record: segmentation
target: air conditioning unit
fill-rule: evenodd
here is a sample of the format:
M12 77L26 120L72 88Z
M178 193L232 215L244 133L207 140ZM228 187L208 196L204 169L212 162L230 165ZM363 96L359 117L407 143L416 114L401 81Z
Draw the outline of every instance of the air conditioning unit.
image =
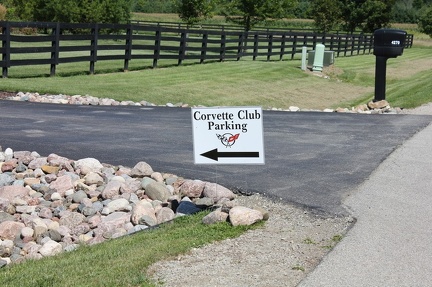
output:
M324 51L324 56L323 63L324 67L327 67L334 64L334 51ZM315 52L315 50L310 50L312 51L308 51L308 67L312 67L314 62Z

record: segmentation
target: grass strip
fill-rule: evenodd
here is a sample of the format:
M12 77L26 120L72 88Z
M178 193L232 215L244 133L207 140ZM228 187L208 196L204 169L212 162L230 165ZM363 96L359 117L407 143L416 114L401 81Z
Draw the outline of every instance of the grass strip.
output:
M91 246L82 246L77 250L38 260L30 260L20 264L8 266L0 270L0 283L2 287L21 287L30 286L34 287L51 286L75 287L80 286L158 286L147 276L147 268L152 264L163 259L173 258L177 255L187 253L192 248L196 248L215 241L236 237L250 229L260 227L263 222L250 227L240 226L235 228L228 223L223 223L211 225L205 225L200 222L207 212L202 212L195 215L177 218L173 223L164 224L157 228L132 235Z
M0 79L0 90L16 92L35 92L53 94L86 95L119 100L146 101L161 105L168 103L186 103L190 105L221 106L247 106L256 105L265 108L287 108L291 106L314 109L334 108L339 106L350 107L360 103L365 103L373 99L373 94L375 75L375 55L360 55L335 58L334 73L328 78L315 77L312 73L306 73L300 70L301 63L300 59L279 61L253 61L249 58L238 61L215 62L203 64L186 63L185 65L177 66L167 62L164 68L149 69L137 62L129 72L119 72L122 62L104 61L100 63L104 72L89 76L83 71L89 67L80 63L62 67L63 73L56 77L35 76L41 67L17 67L16 77ZM387 96L392 106L407 108L432 101L432 94L427 92L430 82L427 77L432 65L431 46L419 46L405 50L403 55L395 59L389 59L387 63Z

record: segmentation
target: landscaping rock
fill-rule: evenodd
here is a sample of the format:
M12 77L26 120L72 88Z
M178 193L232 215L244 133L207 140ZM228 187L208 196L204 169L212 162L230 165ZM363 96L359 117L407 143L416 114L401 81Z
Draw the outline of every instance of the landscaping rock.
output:
M85 95L86 96L78 95L54 95L33 93L27 92L28 93L18 92L17 94L3 97L3 99L9 100L22 101L38 102L58 104L89 105L118 106L118 105L139 106L157 106L144 100L139 102L125 101L120 102L113 99L101 98ZM354 107L350 108L344 107L343 108L318 110L303 109L296 106L290 106L286 109L283 109L274 107L268 108L271 110L293 112L300 112L298 111L307 112L332 112L349 113L384 114L403 113L402 109L398 108L391 108L387 101L379 101L377 102L371 102L366 105L362 105L362 107ZM171 107L189 107L189 104L179 103L175 104L168 103L160 106ZM151 176L147 171L145 176ZM84 172L89 171L85 167ZM4 152L2 156L0 153L0 162ZM8 158L11 158L10 154L8 154ZM143 176L142 174L136 176ZM134 172L135 175L136 170Z
M193 198L200 198L204 190L204 188L206 184L204 181L198 180L185 180L181 186L180 189L181 194L188 197Z
M8 239L12 240L18 235L21 233L22 228L26 227L23 223L14 221L5 221L1 223L0 224L0 239Z
M216 183L212 183L206 182L205 185L203 192L203 196L211 198L215 201L213 202L217 202L220 200L224 198L231 200L235 198L235 194L230 190Z
M97 159L91 158L84 158L86 159L81 159L77 161L75 161L75 167L78 169L80 169L81 174L85 175L89 173L90 172L99 172L103 167L103 166Z
M49 240L40 248L38 252L44 257L51 256L61 253L63 248L61 244L53 240Z
M259 211L245 207L241 206L236 206L232 208L231 208L229 212L229 219L230 221L233 226L246 225L251 225L261 220L263 220L263 214Z
M182 215L189 215L194 214L203 210L197 206L193 203L189 201L181 201L178 207L177 208L176 213Z
M150 165L145 162L138 162L131 171L130 174L133 177L137 177L152 176L150 175L154 172Z
M368 108L373 110L380 109L389 108L390 106L390 105L386 100L383 100L379 101L375 101L377 102L371 101L367 104Z
M136 225L145 225L152 226L157 224L157 220L156 216L155 211L152 204L147 201L143 200L139 202L138 202L134 205L132 209L131 222Z
M162 202L168 201L167 200L170 195L168 190L164 183L160 183L155 181L147 185L145 189L145 193L150 199L154 200L158 200Z
M227 221L229 215L219 209L210 213L203 218L202 221L205 224L213 224Z
M8 149L3 153L0 148L0 164L4 171L0 173L0 251L2 259L0 266L11 263L19 263L29 259L37 259L76 249L81 244L95 244L143 230L149 227L173 220L176 216L192 214L211 207L216 203L224 202L225 210L229 212L228 202L235 197L234 193L222 186L212 183L196 180L182 179L174 175L156 172L145 162L138 163L134 168L118 167L102 164L96 159L88 158L75 161L52 153L47 157L41 157L38 153ZM206 217L205 224L211 224L227 220L228 213L220 211Z

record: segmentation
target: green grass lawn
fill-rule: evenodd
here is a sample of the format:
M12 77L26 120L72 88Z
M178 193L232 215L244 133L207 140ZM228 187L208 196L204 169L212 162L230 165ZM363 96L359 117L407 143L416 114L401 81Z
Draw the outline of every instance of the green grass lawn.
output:
M249 229L260 227L262 223L249 227L234 227L227 223L216 224L208 226L201 223L201 219L207 213L200 213L196 215L178 218L173 224L165 224L158 228L91 246L82 246L76 251L64 253L51 257L30 261L15 265L10 265L0 270L0 287L40 287L45 286L50 287L55 286L70 287L97 286L157 286L155 282L151 281L147 273L147 268L152 264L162 259L171 258L208 243L238 236Z
M75 63L68 71L76 71L72 75L51 77L34 75L39 67L15 67L18 76L14 77L12 72L9 78L0 79L0 90L62 94L77 94L113 98L119 100L147 101L163 105L169 102L174 103L183 102L191 105L222 106L260 105L264 108L274 107L285 108L294 105L304 108L323 108L353 105L366 102L373 99L375 57L371 55L361 55L357 56L336 58L334 67L338 72L326 79L301 71L299 59L279 61L253 61L249 58L238 61L215 62L202 64L187 64L178 66L167 63L167 67L139 69L140 63L131 64L131 72L119 72L122 66L122 61L103 61L96 63L101 69L110 72L88 75L83 72L88 68L88 63ZM393 106L409 108L432 101L430 76L432 72L431 65L432 47L420 46L405 50L403 55L395 59L389 59L387 67L387 98ZM59 65L58 71L66 71L69 67ZM33 76L24 77L24 73L29 73ZM48 66L43 68L48 71Z

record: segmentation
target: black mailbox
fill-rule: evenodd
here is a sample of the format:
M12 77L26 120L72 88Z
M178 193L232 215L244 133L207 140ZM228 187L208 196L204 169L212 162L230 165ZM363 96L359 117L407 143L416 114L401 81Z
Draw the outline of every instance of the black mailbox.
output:
M405 44L406 37L407 33L403 30L391 29L379 29L374 32L374 56L381 56L389 58L395 58L398 56L402 55Z
M385 100L386 78L386 63L389 58L395 58L402 55L405 44L406 37L407 33L405 31L394 29L379 29L374 32L374 54L376 57L375 80L375 93L374 102L378 101Z

